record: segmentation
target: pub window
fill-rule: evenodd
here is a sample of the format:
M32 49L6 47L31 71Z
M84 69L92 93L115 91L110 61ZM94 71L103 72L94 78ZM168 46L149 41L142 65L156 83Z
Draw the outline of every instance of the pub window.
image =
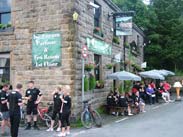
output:
M1 55L0 53L0 84L5 83L9 83L10 79L10 61L9 54L2 53Z
M95 66L94 73L96 80L99 81L100 79L100 70L101 60L101 56L96 54L95 53L94 58Z
M138 34L137 37L137 46L140 46L140 38Z
M101 19L101 7L95 0L94 3L95 4L99 6L99 8L97 7L98 8L94 8L94 27L99 27L100 29L101 25L101 22L100 24L101 21L100 22Z
M11 0L0 0L0 24L11 24Z

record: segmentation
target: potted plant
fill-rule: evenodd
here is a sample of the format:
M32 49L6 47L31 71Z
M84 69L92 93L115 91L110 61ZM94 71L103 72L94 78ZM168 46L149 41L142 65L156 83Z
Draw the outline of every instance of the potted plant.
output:
M95 76L91 74L89 78L89 90L91 90L95 89L96 85L96 81Z
M104 81L102 80L98 80L100 81L96 81L96 88L104 88Z
M13 31L13 28L11 24L0 24L0 30L1 32L8 31Z
M112 42L118 44L120 44L120 40L119 37L115 36L114 35Z
M86 71L90 71L94 69L94 64L92 63L87 63L89 64L85 64L85 69Z
M89 89L89 81L87 77L85 77L84 80L84 90L86 93Z
M124 45L126 48L129 48L130 46L128 42L125 42Z
M130 60L125 60L124 64L128 65L131 64Z
M106 65L107 70L108 69L112 69L114 65L111 63L107 64Z
M93 31L93 33L101 37L105 36L104 35L103 32L102 32L100 27L95 27Z

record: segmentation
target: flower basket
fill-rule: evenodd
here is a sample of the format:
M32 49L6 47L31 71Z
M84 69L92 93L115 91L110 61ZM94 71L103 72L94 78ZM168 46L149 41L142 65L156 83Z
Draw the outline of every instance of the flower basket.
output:
M100 28L99 27L95 27L93 31L93 33L101 37L105 36L104 35Z
M120 40L119 37L114 36L112 42L118 44L120 44Z
M106 68L108 69L112 69L114 65L112 64L106 64Z
M94 64L92 63L88 63L90 64L85 64L85 69L86 71L90 71L94 69Z
M96 88L100 89L103 88L104 88L104 81L100 80L101 81L96 81Z

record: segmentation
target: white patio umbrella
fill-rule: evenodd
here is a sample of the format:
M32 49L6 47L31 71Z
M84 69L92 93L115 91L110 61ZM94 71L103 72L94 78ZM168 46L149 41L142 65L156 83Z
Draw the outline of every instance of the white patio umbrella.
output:
M164 80L165 78L165 77L157 72L155 71L157 70L150 70L152 71L148 71L140 72L139 75L145 78L157 79Z
M163 69L162 70L158 70L161 75L166 76L171 75L175 75L175 73L171 71Z
M130 80L137 81L141 81L141 77L132 73L125 71L119 71L121 72L117 72L107 75L107 79L122 80Z

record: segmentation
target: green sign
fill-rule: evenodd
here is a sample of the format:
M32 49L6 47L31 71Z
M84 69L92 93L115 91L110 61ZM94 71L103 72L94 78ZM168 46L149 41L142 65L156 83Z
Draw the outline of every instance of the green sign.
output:
M88 38L87 39L87 45L89 50L94 52L95 53L105 55L111 55L112 51L112 46L108 44L103 41L93 38L92 39Z
M32 43L32 63L33 67L51 67L60 66L61 64L61 34L58 32L46 32L44 33L37 33L33 34Z

